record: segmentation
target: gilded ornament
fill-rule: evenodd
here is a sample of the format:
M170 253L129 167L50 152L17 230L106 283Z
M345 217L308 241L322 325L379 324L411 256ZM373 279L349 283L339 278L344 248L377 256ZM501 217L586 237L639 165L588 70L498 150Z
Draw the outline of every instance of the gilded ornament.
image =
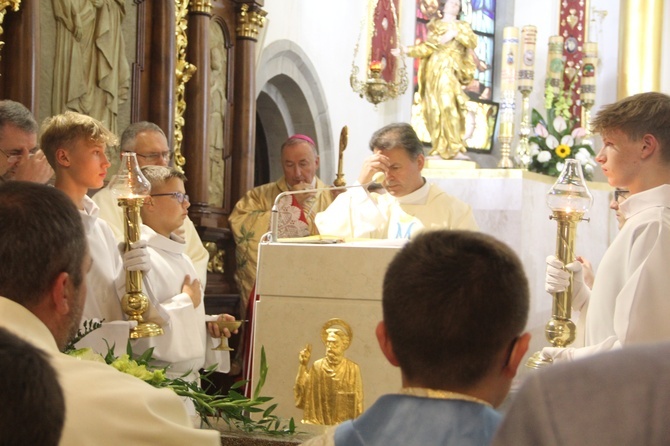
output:
M189 0L175 0L176 40L176 66L175 73L176 77L175 106L174 153L174 167L178 170L183 173L183 167L186 162L185 158L182 153L181 148L183 141L183 127L185 123L184 115L186 107L185 94L185 85L190 79L197 69L195 65L191 64L186 61L186 53L188 41L186 32L187 26L187 21L186 17L188 13Z
M15 12L18 12L22 0L0 0L0 37L4 33L4 29L2 27L3 21L4 23L4 18L8 8ZM5 42L0 40L0 51L3 47Z
M193 0L189 8L191 12L198 13L202 13L206 14L211 15L212 3L208 0Z
M351 344L353 337L353 333L350 326L342 319L335 318L327 321L323 326L321 332L321 338L326 348L325 357L318 359L308 368L308 364L311 356L312 347L310 343L299 353L299 370L295 381L294 394L296 407L303 409L303 423L322 425L334 425L359 416L363 410L363 394L361 374L358 364L344 357L344 352Z
M267 12L260 9L249 11L249 4L243 4L238 14L238 24L236 30L239 37L255 40L258 38L259 31L264 25Z

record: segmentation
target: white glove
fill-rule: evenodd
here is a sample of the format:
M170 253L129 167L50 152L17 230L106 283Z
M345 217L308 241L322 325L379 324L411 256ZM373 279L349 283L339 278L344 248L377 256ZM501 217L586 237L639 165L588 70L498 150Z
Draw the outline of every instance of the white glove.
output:
M584 281L582 264L578 261L572 262L564 266L562 262L555 256L551 255L546 258L547 267L546 269L545 290L551 294L566 291L570 282L570 272L572 272L572 308L579 311L590 296L590 289L585 285Z
M141 271L148 272L151 268L150 256L146 248L147 244L145 240L139 240L139 241L131 243L131 248L128 252L123 252L125 244L123 242L118 246L122 253L123 263L124 269L130 271Z

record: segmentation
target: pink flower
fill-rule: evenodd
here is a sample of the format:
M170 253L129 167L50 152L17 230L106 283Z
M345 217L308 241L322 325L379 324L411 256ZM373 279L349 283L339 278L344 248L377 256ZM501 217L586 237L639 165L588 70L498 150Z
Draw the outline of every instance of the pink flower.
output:
M574 139L578 139L582 138L586 135L586 131L584 128L580 127L576 127L572 132L571 134Z
M541 136L539 137L545 138L549 135L548 131L545 126L540 123L538 123L535 128L534 130L536 135Z

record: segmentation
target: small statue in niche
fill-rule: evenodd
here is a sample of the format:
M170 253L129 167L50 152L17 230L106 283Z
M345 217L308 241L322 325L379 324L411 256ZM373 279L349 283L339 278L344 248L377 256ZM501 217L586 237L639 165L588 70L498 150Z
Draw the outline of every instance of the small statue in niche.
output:
M214 46L210 49L210 87L209 92L210 98L209 133L209 165L210 169L209 190L209 204L216 207L222 207L224 198L224 180L225 170L223 153L225 141L224 136L225 113L227 105L225 90L226 68L222 36L218 36L213 42ZM219 35L215 31L211 31L215 35Z
M363 395L362 382L359 366L354 362L344 357L344 351L350 346L353 336L350 326L341 319L330 319L322 328L321 337L326 349L325 357L316 360L309 369L308 365L312 348L309 343L299 354L299 368L295 383L294 392L296 407L303 409L303 423L323 425L334 425L359 416L363 410Z

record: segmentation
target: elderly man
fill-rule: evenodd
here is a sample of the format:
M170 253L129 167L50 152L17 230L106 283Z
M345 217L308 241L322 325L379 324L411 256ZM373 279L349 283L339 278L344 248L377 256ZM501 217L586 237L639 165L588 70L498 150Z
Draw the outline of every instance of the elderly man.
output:
M259 186L247 192L237 203L229 218L229 222L235 238L237 265L236 278L245 307L255 281L258 244L262 235L269 231L272 207L277 196L282 192L329 187L316 176L319 165L319 158L314 141L308 136L297 134L288 138L281 147L281 161L284 174L278 181ZM298 237L318 234L314 221L314 216L329 206L332 201L332 194L328 191L319 194L309 193L286 196L279 203L280 226L278 234L282 237Z
M31 181L41 183L45 183L52 177L54 173L44 155L37 147L37 137L38 125L30 111L20 103L9 100L1 100L0 105L0 183L9 180Z
M194 429L180 398L172 390L155 388L135 377L118 371L105 364L74 358L60 352L77 332L86 298L86 274L92 263L82 220L73 201L60 190L42 185L19 182L11 182L0 186L0 232L5 235L0 242L0 326L29 342L47 353L50 363L57 373L65 398L66 417L60 444L76 445L158 444L165 445L219 445L220 441L218 432Z
M171 153L168 147L166 136L160 127L153 123L142 121L128 126L121 136L120 148L122 152L136 152L138 165L142 167L150 165L167 166L170 159ZM209 254L204 247L192 221L187 216L178 234L185 239L186 246L185 253L193 262L201 284L205 288L207 277L207 266L209 259ZM100 209L99 216L109 224L116 239L120 242L124 240L124 228L123 213L108 186L100 190L93 196L93 200Z
M421 175L425 160L422 145L411 125L404 123L396 123L383 127L374 133L370 142L370 149L374 152L364 163L357 182L363 185L371 183L375 174L381 171L385 176L382 186L387 193L370 193L364 188L352 188L337 197L332 206L317 215L316 223L321 234L334 235L350 238L407 239L424 230L451 229L478 230L469 205L445 193L436 186L428 183Z

